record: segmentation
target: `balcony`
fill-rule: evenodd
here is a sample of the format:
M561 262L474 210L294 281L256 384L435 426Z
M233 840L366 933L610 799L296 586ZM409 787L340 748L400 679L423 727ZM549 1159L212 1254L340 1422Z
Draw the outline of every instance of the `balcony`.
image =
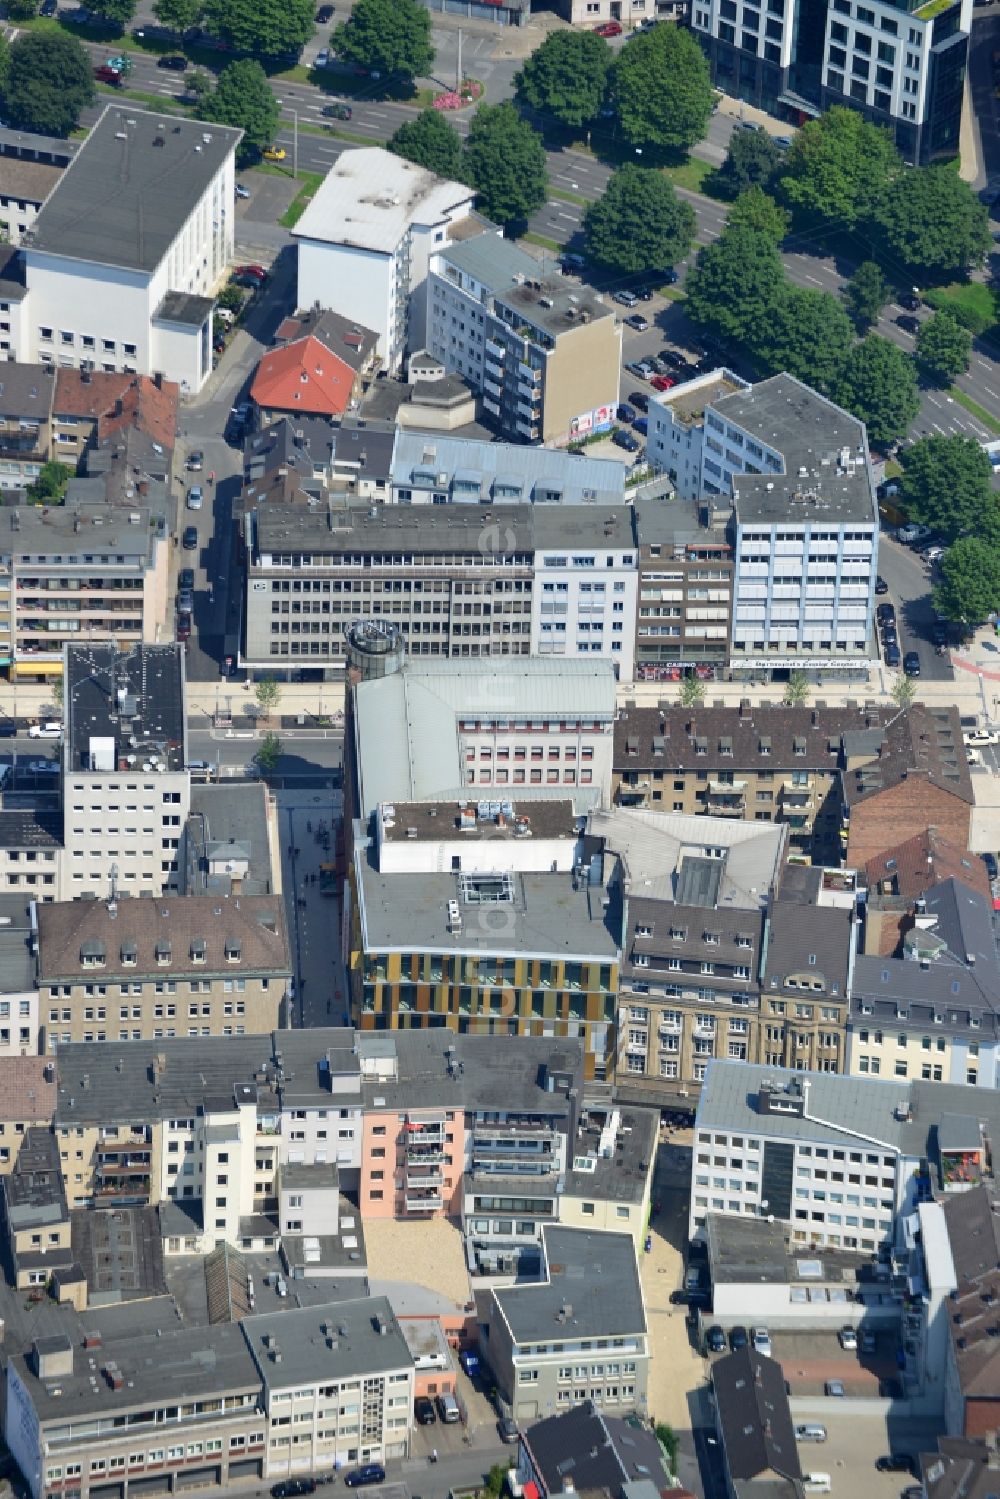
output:
M407 1192L433 1189L439 1193L444 1184L444 1173L440 1166L434 1165L420 1165L407 1161L405 1168L405 1179Z
M405 1210L409 1213L428 1213L442 1210L444 1205L442 1194L438 1191L433 1189L425 1190L407 1187L404 1196L404 1202Z
M744 815L746 807L746 781L736 781L728 783L709 780L706 801L706 809L715 815L740 817Z
M446 1122L443 1116L437 1119L408 1119L404 1122L402 1142L408 1152L415 1147L435 1147L439 1149L445 1144Z
M497 342L488 338L485 342L485 348L487 355L491 357L501 364L503 361L505 352L503 344Z

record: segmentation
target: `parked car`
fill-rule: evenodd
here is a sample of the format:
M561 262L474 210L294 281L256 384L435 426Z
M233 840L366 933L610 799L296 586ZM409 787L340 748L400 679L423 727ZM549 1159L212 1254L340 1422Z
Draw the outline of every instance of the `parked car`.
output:
M919 319L909 314L900 314L895 320L898 327L903 331L914 336L919 331L920 325Z
M517 1422L510 1417L501 1417L498 1421L498 1433L502 1442L506 1444L513 1444L520 1442L520 1432Z
M898 635L894 622L887 622L883 629L882 636L883 646L898 646Z
M918 310L922 304L919 296L915 290L898 296L898 301L901 306L908 311L914 312Z
M639 300L647 302L652 300L654 295L653 289L649 287L637 288L637 295Z
M621 23L615 20L611 20L596 28L597 34L605 38L611 38L621 35L623 30Z
M862 1330L861 1341L861 1350L863 1354L875 1354L877 1342L876 1334L872 1329Z
M646 416L635 417L635 419L632 424L633 430L643 436L648 436L648 420Z
M263 282L267 280L268 274L267 268L259 264L253 263L242 265L235 267L235 275L239 275L248 276L259 282Z
M638 299L633 291L626 289L621 289L613 293L612 300L620 305L630 308L634 307Z
M193 589L195 584L195 576L193 568L180 568L178 575L178 590Z
M651 385L658 391L663 392L672 388L677 382L673 377L661 375L653 375L650 381Z
M830 1475L824 1472L817 1472L813 1473L804 1473L802 1477L802 1486L804 1494L829 1494L832 1490L832 1483Z
M839 1330L838 1337L841 1347L847 1351L856 1351L858 1346L857 1334L854 1328L849 1326L845 1326Z
M0 738L9 738L16 737L18 730L17 720L5 718L0 720Z
M350 106L344 103L338 102L325 106L322 111L323 117L338 119L344 121L349 121L352 117L352 110Z
M184 550L196 550L198 546L198 533L195 526L192 525L185 528L182 535L182 546Z
M423 1425L436 1424L436 1412L432 1401L427 1397L418 1397L415 1401L415 1417L418 1424Z
M827 1428L820 1423L810 1422L795 1426L795 1437L798 1442L807 1442L818 1443L827 1441Z
M238 182L235 185L235 198L242 200L249 200L251 196L250 191L242 184Z
M583 270L586 264L585 257L579 253L567 252L561 256L560 264L564 273L575 273Z
M889 592L889 588L887 582L880 575L876 577L875 592L877 596L883 596Z
M877 606L876 611L876 616L879 626L883 628L888 624L895 624L895 610L894 605L890 602L886 602Z
M824 1392L827 1397L841 1398L845 1398L845 1386L841 1380L827 1380L824 1386Z
M629 394L628 400L630 404L640 411L644 412L648 412L649 400L648 395L640 391L636 391Z
M436 1399L438 1414L442 1422L446 1424L454 1424L460 1421L461 1413L456 1398L451 1394L446 1392L438 1395Z
M157 66L161 68L177 71L186 71L189 64L188 58L182 53L172 53L160 56L157 61Z
M751 1328L751 1340L755 1351L769 1358L772 1354L772 1345L767 1328L762 1326Z
M633 330L637 332L644 332L648 330L649 324L647 319L640 314L632 314L624 319L624 323Z
M386 1478L385 1468L380 1464L370 1463L348 1472L345 1478L346 1486L355 1487L384 1483Z
M192 618L190 613L184 613L178 612L176 622L175 637L177 641L182 643L186 641L190 638L192 630Z
M894 641L887 644L883 643L883 655L886 666L897 670L901 664L901 653L897 642Z
M122 74L119 70L106 65L101 65L92 69L96 80L116 88L123 88L124 80Z
M471 1350L463 1350L459 1356L459 1363L466 1375L472 1378L480 1371L481 1361L478 1354Z
M189 614L193 613L194 603L193 589L178 589L176 606L179 613L184 613Z
M793 143L792 138L786 135L782 135L773 137L775 146L782 150L789 150Z
M325 68L329 66L330 58L329 50L323 47L316 55L313 65L315 69Z
M921 677L921 669L919 656L916 651L909 651L905 653L903 660L903 670L906 676L913 678Z
M919 1477L916 1461L910 1454L900 1453L892 1453L892 1454L880 1456L875 1463L876 1470L880 1472L906 1472Z
M58 773L60 770L60 765L58 759L51 759L49 760L35 760L28 762L27 769L29 773L36 774L47 774Z
M311 1478L301 1478L282 1481L274 1485L271 1489L272 1499L295 1499L295 1496L310 1495L315 1492L317 1486L315 1480Z
M932 625L931 634L932 642L937 646L944 646L948 644L949 638L949 626L943 621L937 621Z
M200 510L203 506L203 491L201 485L195 485L189 490L186 499L186 505L189 510L195 511Z
M63 730L61 721L44 721L37 724L32 724L28 730L28 737L34 739L61 739Z
M904 544L912 546L929 538L931 533L929 528L915 523L907 523L900 527L897 533L897 539Z
M316 13L316 23L321 25L327 23L332 20L335 12L335 7L331 4L324 4L319 7Z
M194 450L188 454L186 465L187 470L193 472L201 471L204 463L204 453L200 450Z
M705 1340L707 1351L714 1353L726 1352L726 1338L723 1329L717 1325L713 1325L707 1331Z
M745 1327L738 1325L730 1329L729 1337L730 1347L734 1352L748 1345L749 1340L747 1331Z
M630 423L634 423L636 419L637 413L636 409L631 405L625 402L623 402L618 405L616 414L619 421Z
M263 160L270 162L280 162L286 160L286 152L284 148L278 145L273 145L263 150Z
M641 444L630 433L623 429L615 430L612 439L613 443L628 452L637 452Z

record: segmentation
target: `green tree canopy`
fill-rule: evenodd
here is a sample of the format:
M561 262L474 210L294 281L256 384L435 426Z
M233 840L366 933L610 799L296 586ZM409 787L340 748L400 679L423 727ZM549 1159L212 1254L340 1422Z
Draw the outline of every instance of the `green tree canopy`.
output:
M277 734L273 732L267 732L263 737L256 756L260 769L266 774L275 770L283 752L283 743Z
M425 109L413 120L405 121L395 132L388 142L388 149L401 157L418 164L446 179L460 180L464 171L461 139L455 127L447 120L442 112L429 107Z
M903 167L888 130L868 123L858 110L837 105L800 129L787 156L787 169L780 182L783 198L793 209L800 210L812 220L826 220L830 229L849 228L870 218L874 208Z
M431 18L429 9L417 0L356 0L349 19L336 27L332 35L332 44L340 59L376 70L385 75L403 75L411 79L428 76L434 61L434 51L431 41Z
M551 32L529 58L515 79L516 99L523 105L567 128L579 128L595 118L604 96L612 54L605 40L593 31L561 30Z
M983 623L991 613L1000 609L1000 551L976 537L966 537L955 542L941 561L942 579L933 592L934 604L939 614L952 622L973 626Z
M774 242L757 233L743 228L727 228L718 239L702 248L685 281L685 304L687 313L693 320L714 330L727 339L751 343L759 336L761 324L772 316L786 289L786 280L782 262Z
M906 266L912 275L928 279L947 279L981 261L991 245L987 209L970 186L948 164L908 170L890 184L875 212L875 223L889 253Z
M203 0L154 0L153 13L160 24L181 34L197 24L201 19L203 7Z
M7 18L14 21L27 20L37 15L39 0L8 0L6 8Z
M88 7L93 14L102 17L109 25L122 29L133 19L137 5L137 0L92 0Z
M890 295L890 289L880 267L873 261L864 261L856 269L843 289L844 300L859 331L865 332L877 320Z
M740 227L759 233L778 245L787 232L792 215L759 187L755 185L744 190L736 199L729 211L727 222L729 227Z
M482 211L495 222L505 225L525 221L545 200L548 188L546 156L540 135L521 119L510 100L497 105L480 105L471 123L465 146L465 177L476 189Z
M687 255L693 242L696 224L694 212L690 205L678 197L672 183L659 171L628 164L616 171L609 181L602 197L588 208L584 221L588 257L597 263L631 274L668 268Z
M4 99L6 118L14 128L66 138L77 126L81 112L96 96L90 57L77 39L59 31L37 31L21 34L10 50L9 71Z
M765 129L735 129L730 137L726 158L719 172L722 185L734 198L752 187L767 188L775 176L783 158L771 135Z
M905 352L889 341L875 334L870 335L853 347L833 384L832 397L866 424L871 444L881 449L904 435L918 412L920 402L915 366Z
M829 393L855 341L851 322L838 299L826 291L788 286L767 319L760 323L751 347L765 360L773 373L785 371L824 393Z
M260 64L252 60L243 60L229 64L220 74L216 88L201 104L200 111L203 119L244 129L245 134L237 155L241 163L251 159L273 141L280 116L280 107Z
M27 493L32 502L42 504L58 504L62 502L68 483L74 472L72 468L60 461L50 460L43 464L36 479L28 488Z
M974 438L961 435L943 436L923 437L904 449L901 455L903 470L901 485L904 510L909 519L930 527L949 542L965 534L983 535L996 520L997 506L991 483L992 470L989 458Z
M0 32L0 98L5 95L10 73L10 48L5 36Z
M712 111L713 95L705 56L690 30L662 23L635 35L622 49L611 71L611 83L622 132L628 144L639 147L652 146L673 150L686 150L703 137Z
M940 384L947 385L956 376L968 371L972 350L972 335L950 312L942 310L920 324L916 339L916 355L919 364Z
M229 42L235 50L266 59L296 55L314 33L314 8L312 0L204 0L203 24L211 34Z
M212 75L204 69L198 68L187 74L184 81L186 94L193 95L199 102L212 92L215 81Z

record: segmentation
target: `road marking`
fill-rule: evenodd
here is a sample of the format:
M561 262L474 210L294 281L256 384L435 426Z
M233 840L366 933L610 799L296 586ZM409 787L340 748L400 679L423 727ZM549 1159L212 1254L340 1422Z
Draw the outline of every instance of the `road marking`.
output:
M573 214L560 211L557 213L557 217L574 222L578 222L579 218L579 214Z
M996 393L989 387L983 386L982 388L992 399L996 400L1000 400Z
M809 273L805 273L804 279L808 281L812 282L817 285L822 285L822 282L817 278Z

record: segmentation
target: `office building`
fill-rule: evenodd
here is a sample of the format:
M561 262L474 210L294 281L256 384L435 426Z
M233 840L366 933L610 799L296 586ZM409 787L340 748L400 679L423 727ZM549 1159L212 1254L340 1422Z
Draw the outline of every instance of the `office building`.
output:
M177 848L190 811L190 775L188 770L183 645L138 645L123 651L110 641L65 647L63 766L66 852L63 883L64 899L76 900L82 896L153 895L180 888Z
M22 930L30 918L23 900L51 901L58 898L62 881L64 844L58 760L51 763L56 771L37 769L41 762L23 761L5 778L0 798L0 894L21 897L21 908L11 907L13 931Z
M614 1415L645 1411L649 1363L649 1336L635 1245L629 1236L553 1226L543 1229L539 1279L493 1290L482 1299L480 1343L500 1393L521 1425L566 1411L588 1400L597 1410Z
M554 261L536 259L520 246L496 233L486 232L434 250L428 278L426 349L480 393L485 415L508 441L560 444L612 425L618 400L621 359L621 329L610 306L586 287L566 281Z
M443 179L379 146L345 152L332 166L292 232L297 243L297 304L304 309L316 307L356 319L378 335L377 352L386 370L398 373L406 349L423 344L426 281L431 253L467 229L475 195L467 185ZM474 220L477 233L482 221Z
M241 131L174 117L165 120L130 103L127 107L109 103L50 194L22 243L27 296L20 310L20 359L57 366L151 375L159 371L188 394L199 391L212 368L211 316L215 293L234 258L234 158Z
M773 0L764 18L754 5L737 5L734 0L693 0L690 23L707 52L715 86L764 110L802 123L835 105L844 105L861 111L869 120L888 129L907 163L918 164L954 157L958 148L962 102L972 21L972 0L894 6L882 0L834 0L811 9L793 0Z
M705 503L636 499L634 509L639 569L635 651L635 676L637 681L676 681L693 667L700 676L711 678L728 662L733 578L732 512L728 506Z

